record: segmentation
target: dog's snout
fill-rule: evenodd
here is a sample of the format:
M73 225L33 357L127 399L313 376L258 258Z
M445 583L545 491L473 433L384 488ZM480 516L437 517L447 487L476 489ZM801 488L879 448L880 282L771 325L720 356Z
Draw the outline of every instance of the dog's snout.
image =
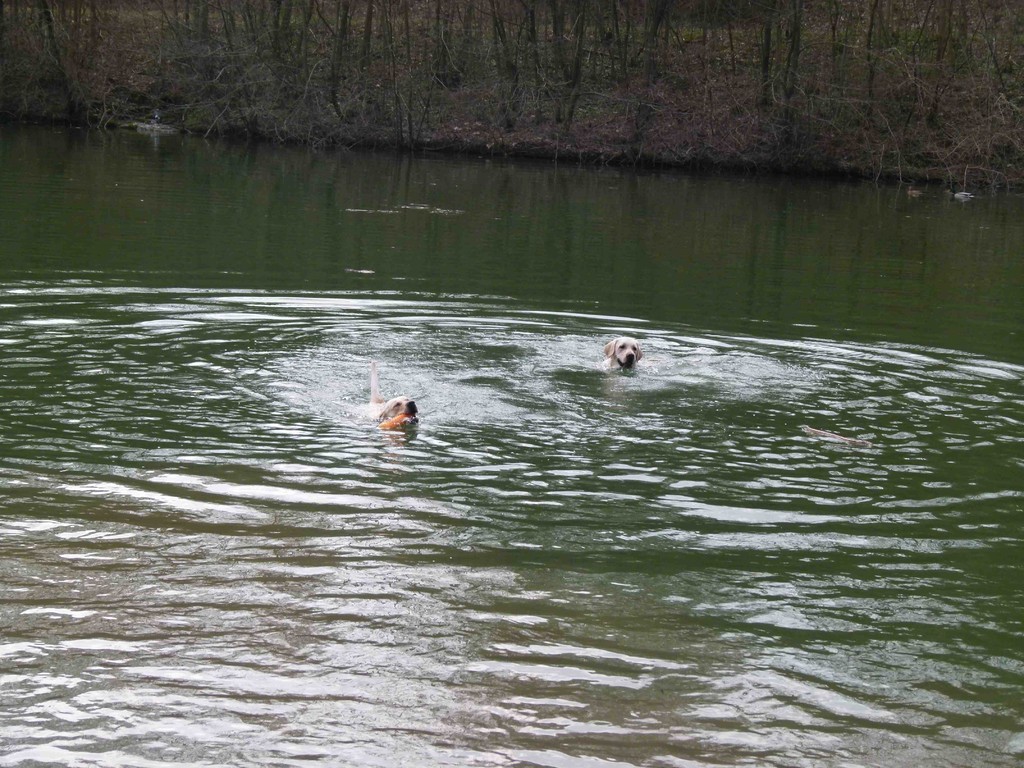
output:
M419 412L415 401L410 400L407 404L405 410L407 414L411 415L415 415Z
M635 363L636 357L635 353L629 351L624 357L624 365L628 367L632 366Z

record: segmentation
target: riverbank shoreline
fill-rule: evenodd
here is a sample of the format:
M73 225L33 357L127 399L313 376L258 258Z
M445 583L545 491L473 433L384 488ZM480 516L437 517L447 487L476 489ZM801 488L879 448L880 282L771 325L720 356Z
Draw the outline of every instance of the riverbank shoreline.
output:
M37 116L0 120L0 125L46 125L74 130L135 132L156 136L183 135L241 143L306 147L318 151L388 152L402 154L492 159L627 170L749 176L771 176L843 181L867 181L889 185L915 187L947 187L950 175L943 169L864 168L854 164L820 158L813 162L797 156L786 158L750 157L728 158L697 155L684 159L646 155L637 157L624 150L617 151L604 147L582 145L570 139L532 139L519 136L496 136L482 129L479 133L467 132L455 139L449 136L424 139L413 145L400 145L382 136L348 137L344 140L305 142L230 131L214 133L192 130L169 123L156 123L151 120L108 120L102 126L72 122L53 116ZM1021 181L1005 178L1002 183L991 183L988 188L992 191L1019 189Z

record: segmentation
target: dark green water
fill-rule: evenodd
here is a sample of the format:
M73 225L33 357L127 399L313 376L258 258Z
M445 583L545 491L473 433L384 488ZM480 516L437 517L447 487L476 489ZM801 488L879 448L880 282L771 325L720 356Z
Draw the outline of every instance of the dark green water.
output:
M0 128L0 503L0 766L620 766L1014 766L1024 757L1024 590L1021 567L1024 514L1024 199L982 196L967 204L870 185L652 175L528 165L217 146L173 137L86 134ZM424 418L413 432L382 433L365 414L369 360L380 360L385 393L415 395ZM601 345L620 332L640 337L646 359L630 374L601 369ZM803 424L870 441L863 447L804 434Z

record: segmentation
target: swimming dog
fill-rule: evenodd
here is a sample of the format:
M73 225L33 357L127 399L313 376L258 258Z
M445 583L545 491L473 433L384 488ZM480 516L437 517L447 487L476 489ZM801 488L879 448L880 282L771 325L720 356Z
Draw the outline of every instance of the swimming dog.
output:
M370 363L370 407L372 416L385 428L399 425L403 423L418 423L418 408L414 400L404 396L400 396L385 400L380 391L377 365L375 361Z

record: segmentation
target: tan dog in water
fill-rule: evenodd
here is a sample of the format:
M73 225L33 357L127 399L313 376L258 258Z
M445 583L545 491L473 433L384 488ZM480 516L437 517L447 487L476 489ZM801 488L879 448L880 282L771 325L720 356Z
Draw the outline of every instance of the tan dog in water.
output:
M632 369L637 362L643 358L643 352L641 346L635 338L626 336L620 336L610 341L604 345L605 365L609 367L617 367L621 369Z
M406 423L416 423L418 419L418 407L413 399L403 396L396 397L386 400L381 395L379 385L379 377L376 361L370 363L370 407L372 416L382 424L393 421L403 416L399 421Z

